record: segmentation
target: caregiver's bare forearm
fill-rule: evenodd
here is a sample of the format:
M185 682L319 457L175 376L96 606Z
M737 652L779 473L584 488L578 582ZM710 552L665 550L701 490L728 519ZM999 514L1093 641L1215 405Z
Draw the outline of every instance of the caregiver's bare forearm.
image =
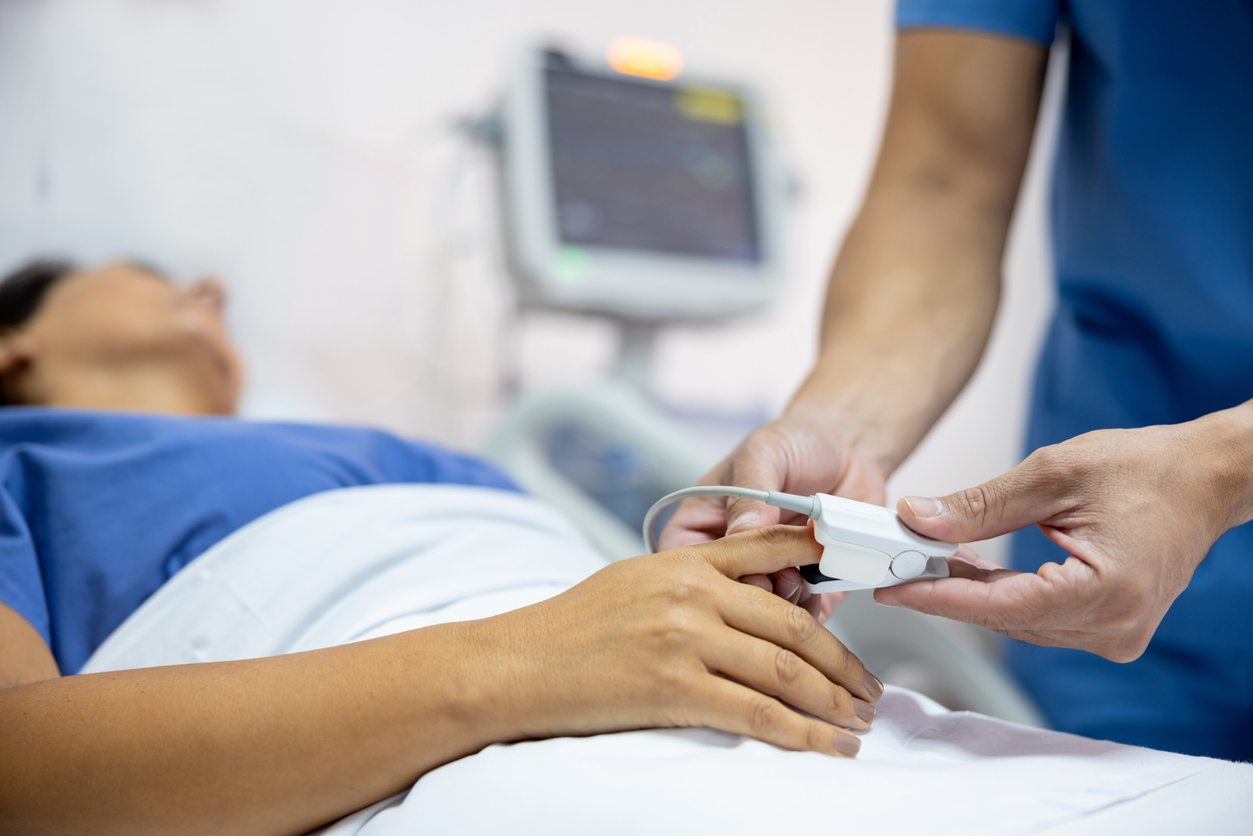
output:
M479 663L465 634L473 627L454 624L323 650L255 660L166 667L66 677L0 691L0 833L205 833L260 834L301 833L401 790L429 769L508 736L485 708L487 686L466 673Z
M953 253L953 239L930 247L921 239L937 233L942 207L920 207L906 195L873 195L851 232L833 271L818 362L788 408L788 415L833 422L856 447L877 462L884 473L891 473L923 437L971 377L986 345L996 313L1000 287L999 250L983 241Z
M1025 41L944 30L905 31L898 39L893 93L880 156L863 205L833 269L825 308L820 359L788 411L836 421L861 449L880 461L889 472L908 454L969 379L986 344L998 304L1005 243L1032 138L1047 59L1046 49Z

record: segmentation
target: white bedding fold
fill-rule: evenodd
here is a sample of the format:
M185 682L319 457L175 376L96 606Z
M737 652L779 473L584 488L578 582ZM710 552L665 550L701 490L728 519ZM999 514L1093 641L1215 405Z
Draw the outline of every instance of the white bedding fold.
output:
M327 836L474 833L612 834L619 833L750 834L830 828L965 834L1169 832L1248 833L1253 816L1253 766L1175 755L1020 727L977 715L950 712L914 693L889 688L856 761L795 753L708 729L649 731L498 745L429 773L407 794L381 803L326 828ZM321 494L290 505L248 526L200 557L149 600L91 658L83 672L272 655L340 644L437 623L490 616L557 594L603 565L568 522L531 498L488 489L431 485L356 488Z

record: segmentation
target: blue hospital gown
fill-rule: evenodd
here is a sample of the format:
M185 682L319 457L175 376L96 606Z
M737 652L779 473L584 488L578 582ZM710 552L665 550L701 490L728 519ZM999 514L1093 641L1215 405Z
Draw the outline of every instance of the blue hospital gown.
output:
M255 422L233 419L9 407L0 409L0 600L27 619L48 643L63 674L76 673L92 653L136 608L192 560L244 525L295 500L337 488L390 483L455 483L515 490L508 477L482 461L426 443L403 440L385 432L358 428Z

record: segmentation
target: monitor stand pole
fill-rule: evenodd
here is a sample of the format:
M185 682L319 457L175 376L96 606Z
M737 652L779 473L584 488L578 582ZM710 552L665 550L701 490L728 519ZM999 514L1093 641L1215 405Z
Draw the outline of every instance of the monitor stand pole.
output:
M658 328L656 323L625 320L621 322L621 339L618 357L610 378L627 383L644 392L648 391L651 374L656 335Z

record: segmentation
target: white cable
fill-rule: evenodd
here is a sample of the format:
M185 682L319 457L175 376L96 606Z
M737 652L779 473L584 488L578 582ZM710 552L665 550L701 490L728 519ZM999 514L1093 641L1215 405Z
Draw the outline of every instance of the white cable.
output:
M698 486L679 490L665 496L653 504L646 515L643 524L643 535L650 552L657 551L652 529L656 517L661 511L675 503L691 497L700 496L726 496L749 499L765 502L770 505L783 508L807 515L813 515L814 498L773 491L762 491L731 486Z

